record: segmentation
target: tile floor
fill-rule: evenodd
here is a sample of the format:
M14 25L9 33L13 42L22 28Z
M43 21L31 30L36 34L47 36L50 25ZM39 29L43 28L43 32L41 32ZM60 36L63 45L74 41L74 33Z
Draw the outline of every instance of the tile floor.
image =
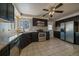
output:
M32 43L22 50L21 55L22 56L78 56L79 54L79 45L72 44L58 39L57 38L53 38L53 39L41 42L34 42Z

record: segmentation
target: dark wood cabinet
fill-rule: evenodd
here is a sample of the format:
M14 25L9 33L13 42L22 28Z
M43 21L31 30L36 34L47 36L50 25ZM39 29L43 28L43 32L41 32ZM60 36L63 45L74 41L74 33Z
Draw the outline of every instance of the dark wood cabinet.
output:
M76 20L74 24L74 32L75 30L74 36L75 34L74 39L76 40L74 40L76 44L78 44L79 46L79 20Z
M39 41L38 36L38 32L33 32L29 33L25 33L19 36L15 39L12 41L2 49L0 51L0 56L11 56L9 55L13 52L11 52L12 48L14 48L14 46L17 46L19 51L19 55L21 51L21 50L27 46L32 42L38 42ZM46 40L49 40L50 38L49 32L46 32ZM14 49L13 51L15 52Z
M60 38L60 32L58 31L54 31L54 37L61 39Z
M75 35L75 43L78 44L79 44L79 32L76 32Z
M27 34L22 34L20 37L20 49L23 49L24 48L32 42L32 38L31 33L25 33Z
M0 18L2 18L7 19L7 3L0 3Z
M33 26L38 26L40 23L40 26L48 26L48 21L49 20L45 19L33 18Z
M50 33L48 32L46 32L46 40L49 40L50 38Z
M14 5L13 7L12 3L8 3L7 6L7 19L10 21L14 21Z
M2 18L9 21L14 21L14 5L13 7L12 3L0 3L0 18Z
M38 32L32 32L32 42L38 42Z
M10 54L10 45L5 46L1 51L0 49L0 56L9 56Z

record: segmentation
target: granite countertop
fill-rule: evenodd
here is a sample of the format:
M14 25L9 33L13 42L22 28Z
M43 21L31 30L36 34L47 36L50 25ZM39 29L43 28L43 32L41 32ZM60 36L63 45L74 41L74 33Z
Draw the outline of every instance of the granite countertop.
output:
M6 44L0 44L0 50L6 46Z
M0 43L0 50L4 48L6 46L12 41L18 37L19 36L23 34L24 33L17 33L19 34L15 34L14 36L10 36L8 39L10 40L8 42L2 41Z

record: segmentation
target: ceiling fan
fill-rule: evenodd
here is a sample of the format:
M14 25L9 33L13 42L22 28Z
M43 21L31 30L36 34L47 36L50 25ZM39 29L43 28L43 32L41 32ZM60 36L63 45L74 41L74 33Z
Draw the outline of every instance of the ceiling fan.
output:
M51 7L48 9L43 9L43 11L47 11L49 13L44 14L43 17L47 15L48 14L51 18L54 14L55 13L63 13L63 11L61 10L56 10L64 4L60 3L55 7Z

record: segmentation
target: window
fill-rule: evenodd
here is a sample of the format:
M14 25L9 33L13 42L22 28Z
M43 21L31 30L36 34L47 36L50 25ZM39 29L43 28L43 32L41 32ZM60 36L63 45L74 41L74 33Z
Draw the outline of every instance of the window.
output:
M52 30L52 25L48 25L48 30Z

